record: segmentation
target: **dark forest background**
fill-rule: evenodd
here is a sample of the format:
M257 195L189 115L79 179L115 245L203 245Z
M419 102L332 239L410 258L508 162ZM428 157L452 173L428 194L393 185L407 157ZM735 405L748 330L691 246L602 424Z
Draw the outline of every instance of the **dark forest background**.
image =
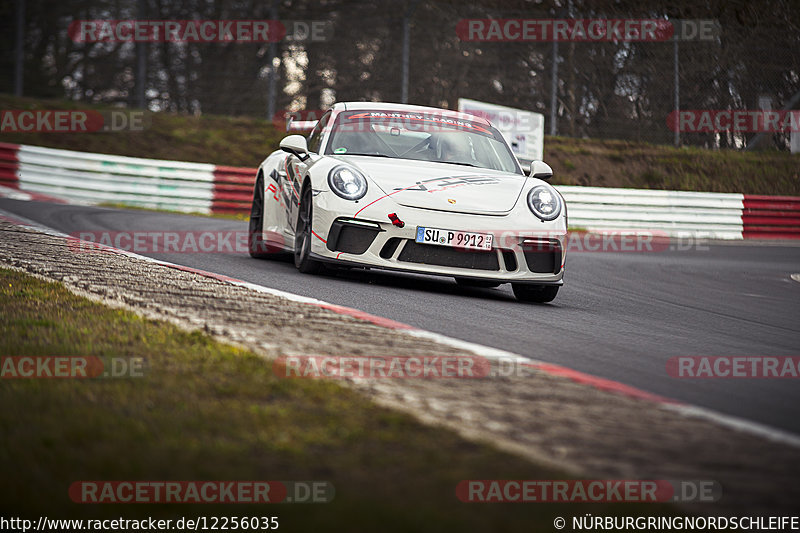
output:
M408 15L410 42L408 103L455 108L460 96L543 113L550 131L553 43L485 43L460 41L455 26L462 18L643 18L716 19L722 30L715 41L679 43L680 101L681 109L756 109L766 97L775 110L787 105L800 90L800 1L788 0L631 1L627 0L497 1L473 0L400 0L388 2L353 0L216 0L79 0L73 1L21 0L4 2L0 8L0 69L3 73L0 92L14 93L15 8L24 2L24 95L135 107L137 100L137 46L132 43L75 43L66 32L71 21L81 19L270 19L275 12L280 20L324 20L332 26L333 38L325 42L233 43L149 43L139 48L146 61L145 106L152 111L268 117L269 109L324 109L334 101L355 100L401 101L403 20ZM575 43L559 43L556 112L559 136L635 139L671 144L673 136L665 120L674 107L674 46L672 42L614 43ZM740 147L747 139L709 134L685 134L680 140L685 144L714 147ZM270 108L269 89L271 75L276 75L275 100ZM774 135L774 146L787 149L787 135Z

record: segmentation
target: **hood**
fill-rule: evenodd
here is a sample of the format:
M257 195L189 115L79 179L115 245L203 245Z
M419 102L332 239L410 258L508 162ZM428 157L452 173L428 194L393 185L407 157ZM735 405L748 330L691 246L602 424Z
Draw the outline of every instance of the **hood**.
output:
M523 175L453 164L408 160L402 160L364 156L346 156L338 159L357 168L394 201L403 206L469 214L505 214L513 208L527 178Z

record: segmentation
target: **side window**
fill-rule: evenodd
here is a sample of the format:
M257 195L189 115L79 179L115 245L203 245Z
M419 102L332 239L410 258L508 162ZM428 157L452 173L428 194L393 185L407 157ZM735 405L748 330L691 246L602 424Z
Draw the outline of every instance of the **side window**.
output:
M309 150L314 153L319 153L324 129L331 115L331 111L327 111L321 118L309 136L308 143Z

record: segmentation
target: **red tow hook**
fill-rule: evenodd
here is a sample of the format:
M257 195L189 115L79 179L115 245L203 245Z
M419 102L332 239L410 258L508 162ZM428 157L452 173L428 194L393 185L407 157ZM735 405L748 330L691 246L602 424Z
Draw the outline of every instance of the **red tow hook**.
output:
M402 220L400 220L396 214L397 213L391 213L387 216L395 227L396 226L400 228L404 228L405 224Z

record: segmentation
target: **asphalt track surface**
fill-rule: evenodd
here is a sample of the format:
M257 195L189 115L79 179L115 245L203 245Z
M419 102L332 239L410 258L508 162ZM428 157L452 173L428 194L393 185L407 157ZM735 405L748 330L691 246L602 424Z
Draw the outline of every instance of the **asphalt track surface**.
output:
M288 260L254 260L246 254L228 253L143 254L145 255L354 308L448 336L490 346L617 381L670 398L800 434L800 379L676 379L665 371L668 358L680 356L800 356L800 283L790 277L800 272L800 246L789 243L682 244L688 249L641 253L573 253L568 256L565 283L553 304L544 305L517 303L508 284L495 289L464 289L448 278L360 270L317 276L301 275ZM197 216L0 199L0 208L65 233L84 231L247 231L246 222Z

